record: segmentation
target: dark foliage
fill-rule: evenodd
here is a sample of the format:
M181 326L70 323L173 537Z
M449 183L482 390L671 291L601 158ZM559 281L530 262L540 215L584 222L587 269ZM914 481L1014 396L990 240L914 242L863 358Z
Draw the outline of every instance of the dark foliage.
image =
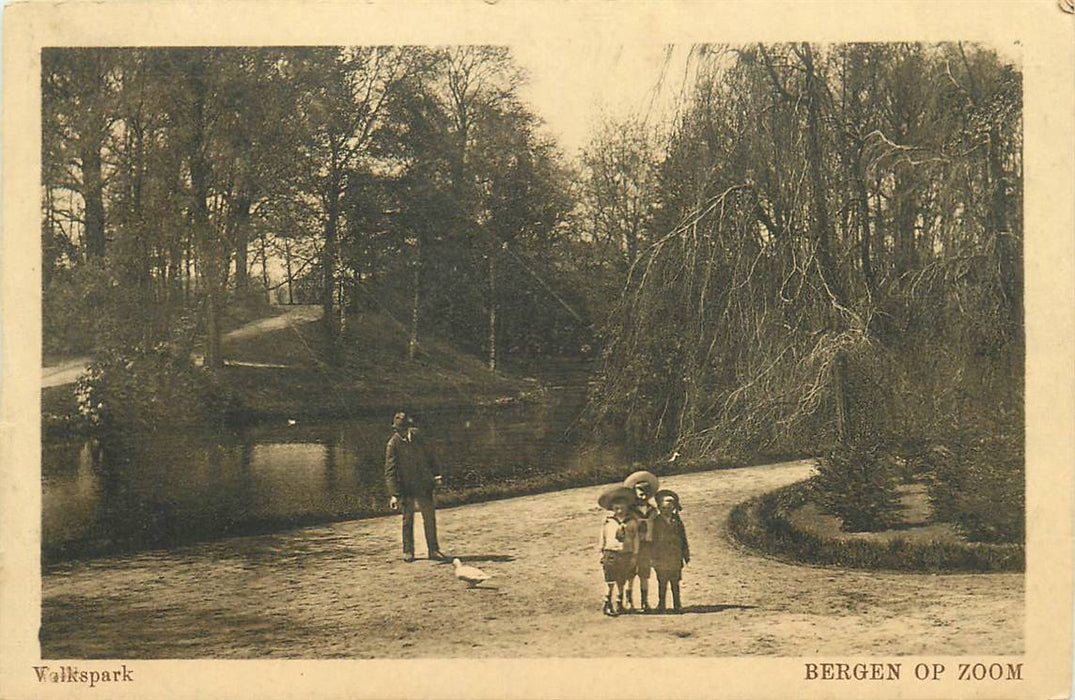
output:
M841 518L843 530L854 532L882 530L893 523L899 501L896 489L899 480L886 453L876 440L864 439L832 451L827 457L818 461L818 474L813 484L817 501L826 511Z
M972 541L1024 543L1025 537L1025 473L1023 451L1017 447L1019 442L1003 435L990 435L966 438L945 448L937 448L930 453L931 474L928 482L930 500L937 520L951 523Z
M194 368L188 356L177 356L169 346L162 344L149 350L141 351L110 350L100 354L76 385L76 395L79 415L86 423L105 432L129 432L144 433L219 420L228 412L228 390L215 384L211 376Z
M135 345L141 340L142 330L151 321L137 293L119 284L111 270L98 261L75 268L56 271L42 294L43 314L43 350L46 355L66 355L87 353L97 348Z

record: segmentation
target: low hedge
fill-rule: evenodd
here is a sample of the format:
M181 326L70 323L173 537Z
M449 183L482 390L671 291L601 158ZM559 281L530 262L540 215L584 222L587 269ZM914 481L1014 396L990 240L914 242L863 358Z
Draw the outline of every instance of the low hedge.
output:
M736 506L729 516L729 530L733 538L743 545L780 558L809 564L832 565L853 568L925 572L1002 572L1023 571L1025 566L1025 551L1023 546L1015 544L912 542L899 538L884 542L856 539L824 538L794 526L788 516L791 512L807 503L812 483L808 480L789 485L746 501Z

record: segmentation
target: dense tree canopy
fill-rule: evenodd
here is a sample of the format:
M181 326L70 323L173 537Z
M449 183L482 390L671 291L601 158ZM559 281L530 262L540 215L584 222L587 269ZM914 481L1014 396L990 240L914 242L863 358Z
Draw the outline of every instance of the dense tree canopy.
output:
M44 184L43 248L48 351L83 351L106 345L147 348L181 333L186 344L203 337L207 367L220 367L221 309L247 295L264 295L283 266L288 300L320 303L330 362L346 311L370 307L412 326L412 357L427 331L487 358L494 368L500 342L517 354L563 334L567 290L550 259L573 203L564 160L517 94L525 76L504 47L117 50L47 50L43 60ZM94 315L78 296L104 312Z

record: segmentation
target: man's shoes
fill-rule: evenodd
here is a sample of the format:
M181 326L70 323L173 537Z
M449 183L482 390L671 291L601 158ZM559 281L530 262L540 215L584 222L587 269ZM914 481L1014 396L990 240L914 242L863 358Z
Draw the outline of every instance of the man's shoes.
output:
M603 614L607 616L617 616L617 614L613 608L613 605L611 600L606 599L604 603Z
M428 559L436 561L447 561L448 557L439 550L430 551Z
M403 559L405 562L410 563L414 561L415 557L413 553L408 552L403 554Z

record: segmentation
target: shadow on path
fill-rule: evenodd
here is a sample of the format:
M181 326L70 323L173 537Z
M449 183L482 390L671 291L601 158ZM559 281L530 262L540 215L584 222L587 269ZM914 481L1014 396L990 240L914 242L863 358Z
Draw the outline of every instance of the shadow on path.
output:
M477 562L510 562L516 560L512 555L492 554L471 554L467 555L459 554L453 554L449 553L446 559L440 563L451 565L452 559L458 558L462 563Z
M684 606L681 610L681 614L694 614L717 613L732 609L756 609L757 606L751 605L729 604L723 605L690 605Z
M732 609L756 609L757 606L750 605L730 604L723 605L693 605L683 606L679 612L675 612L671 607L664 611L659 611L655 608L649 613L642 613L637 610L624 612L622 615L629 617L674 616L688 614L696 614L717 613Z
M654 612L655 615L701 615L707 613L721 613L727 610L753 610L757 609L757 605L740 605L733 604L729 605L684 605L682 609L677 613L670 608L662 613Z

